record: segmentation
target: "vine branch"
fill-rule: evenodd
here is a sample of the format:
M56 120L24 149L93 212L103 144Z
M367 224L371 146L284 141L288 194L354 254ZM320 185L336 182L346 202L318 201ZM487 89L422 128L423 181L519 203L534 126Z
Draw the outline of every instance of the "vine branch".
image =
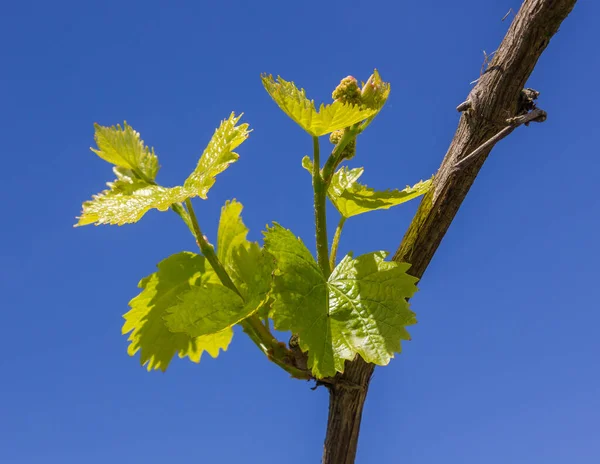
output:
M506 127L507 116L514 117L520 116L521 93L538 60L552 38L575 5L577 0L525 0L489 65L459 109L462 113L455 135L436 175L431 189L424 197L395 255L393 260L411 263L409 273L418 278L422 277L495 142L486 145L457 171L456 166ZM353 464L356 453L362 412L370 380L375 366L357 357L354 361L346 363L344 373L336 375L334 382L330 387L330 408L322 464ZM336 382L361 385L365 390L347 390L337 387Z

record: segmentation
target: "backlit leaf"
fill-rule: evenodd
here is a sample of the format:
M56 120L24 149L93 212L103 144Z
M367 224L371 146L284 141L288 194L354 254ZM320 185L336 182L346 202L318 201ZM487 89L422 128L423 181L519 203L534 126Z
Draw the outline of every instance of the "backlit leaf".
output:
M190 287L190 291L180 296L179 303L168 308L165 320L168 329L174 332L183 332L192 337L217 333L234 325L247 317L243 300L237 293L221 284L204 283Z
M367 108L356 105L346 104L336 101L327 105L321 104L317 112L314 101L307 99L304 89L298 89L293 82L286 81L279 76L276 81L271 75L264 74L261 76L264 87L275 102L286 114L312 136L321 136L352 125L364 120L377 113L378 108Z
M246 302L248 314L252 313L266 303L267 295L270 290L271 276L274 267L273 257L265 253L256 242L249 242L246 238L248 231L241 218L242 204L233 200L226 203L222 210L218 230L217 255Z
M181 252L165 259L158 264L158 271L143 279L138 286L143 290L129 302L131 310L124 315L125 322L121 333L126 334L130 332L128 353L133 357L139 350L141 365L147 365L148 370L157 369L165 371L174 355L177 354L181 357L187 357L194 362L199 362L202 353L206 351L213 357L217 357L220 349L226 351L234 332L229 328L215 334L196 337L191 337L183 333L173 333L167 328L164 318L170 308L179 304L182 297L197 285L218 283L218 279L203 256L188 252Z
M343 167L335 173L328 189L328 196L341 215L347 218L371 211L386 209L407 202L424 194L428 191L432 184L432 179L421 181L411 187L409 186L402 190L393 190L377 191L357 182L357 180L363 172L363 168L348 169Z
M194 286L182 297L180 303L170 308L165 318L168 328L174 332L184 332L191 336L197 336L215 333L240 322L258 311L266 301L270 287L273 259L263 253L257 243L247 242L246 237L248 231L241 219L242 205L234 200L226 203L222 210L217 239L217 256L224 266L241 295L219 284L205 283Z
M277 263L272 292L274 303L270 314L277 330L288 331L298 334L300 347L308 353L308 364L315 376L321 378L343 371L345 360L352 360L358 353L365 361L385 366L397 351L401 351L400 340L411 339L405 327L416 322L414 314L410 309L407 301L415 292L417 279L407 274L408 264L384 261L387 254L383 252L376 252L353 258L351 254L344 257L328 279L324 278L316 262L304 244L289 231L276 224L265 232L265 249L275 257Z
M196 168L183 185L170 188L160 186L141 177L124 161L133 157L131 146L137 146L131 141L139 140L139 135L128 125L124 131L101 132L105 138L111 135L117 141L124 139L128 142L107 144L102 137L98 145L104 147L101 157L108 161L121 163L114 170L118 180L107 184L109 189L102 192L83 204L83 211L76 226L91 224L107 224L120 225L137 222L151 209L166 211L173 203L183 203L186 199L198 196L206 200L209 189L215 184L215 176L224 170L239 157L233 150L248 137L248 124L237 125L241 116L237 117L232 113L228 119L224 120L215 132L200 159Z
M98 149L90 148L93 152L106 161L119 167L127 169L141 173L144 180L150 181L154 180L159 169L158 160L153 150L146 147L140 137L140 134L125 122L122 129L120 125L109 127L102 126L95 124L95 134L94 136Z
M408 186L402 190L393 190L377 191L357 182L365 168L353 168L341 167L332 177L327 193L329 198L341 215L347 218L371 211L386 209L406 202L425 194L431 187L433 179L419 182L412 187ZM302 166L312 174L313 164L309 157L305 156L302 160Z
M207 199L207 193L215 182L215 176L223 171L232 163L236 161L240 157L233 150L246 140L249 134L248 128L248 124L237 125L242 115L236 117L233 112L229 118L223 121L220 126L215 132L200 159L195 170L184 183L184 188L192 196L198 196L203 199Z
M164 212L174 203L181 202L192 195L182 187L167 188L151 184L135 179L130 179L129 181L119 180L107 184L110 188L94 196L92 200L83 203L82 215L78 219L77 226L92 224L104 224L121 225L138 222L149 209L157 209Z

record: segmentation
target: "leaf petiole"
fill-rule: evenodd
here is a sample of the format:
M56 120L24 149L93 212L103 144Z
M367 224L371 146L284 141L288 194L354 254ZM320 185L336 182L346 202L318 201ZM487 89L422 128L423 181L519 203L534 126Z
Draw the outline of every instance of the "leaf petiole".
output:
M346 221L346 217L342 216L337 226L334 236L331 248L330 257L330 269L334 269L336 265L336 257L339 243L343 227Z

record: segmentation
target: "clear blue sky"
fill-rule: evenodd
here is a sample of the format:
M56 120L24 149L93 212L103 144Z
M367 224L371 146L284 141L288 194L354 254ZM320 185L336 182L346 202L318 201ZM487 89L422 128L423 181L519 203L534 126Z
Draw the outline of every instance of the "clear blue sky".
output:
M376 188L401 187L435 173L460 118L454 108L464 99L479 71L484 54L496 49L510 22L500 19L520 1L503 1L339 2L115 2L6 2L0 16L0 119L3 165L0 288L3 297L0 369L0 462L10 464L180 463L319 463L327 413L327 391L293 380L264 359L239 332L228 351L215 360L206 355L199 365L176 359L166 373L148 372L126 354L127 339L120 335L122 316L140 278L154 271L156 262L177 251L196 249L186 229L173 214L151 212L136 226L71 228L83 202L113 177L109 166L91 153L94 121L107 126L127 120L160 155L162 184L177 185L193 167L217 124L232 111L242 112L255 131L240 149L241 160L219 177L206 202L196 202L202 227L214 239L219 209L233 196L245 205L244 218L255 241L267 222L276 220L313 244L310 182L299 162L311 149L311 139L282 114L261 87L260 72L278 74L306 88L311 98L328 101L334 85L348 73L365 80L376 66L393 87L387 107L359 141L359 154L350 165L366 167L365 181ZM388 367L376 369L365 412L357 462L362 463L548 464L600 462L599 274L598 139L598 3L581 1L542 57L528 85L541 91L540 107L548 111L548 122L519 129L494 150L431 264L412 303L420 323L411 330L413 339ZM417 204L355 218L347 224L340 251L395 250Z

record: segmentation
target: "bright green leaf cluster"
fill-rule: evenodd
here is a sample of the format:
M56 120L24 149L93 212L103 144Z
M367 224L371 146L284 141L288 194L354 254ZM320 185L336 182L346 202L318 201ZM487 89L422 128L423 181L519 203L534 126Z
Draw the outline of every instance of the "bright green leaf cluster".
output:
M343 166L332 177L327 193L330 200L343 217L347 218L371 211L386 209L404 203L427 193L432 184L432 179L419 182L412 187L408 186L402 190L393 190L377 191L357 182L365 168L359 168L349 169ZM305 156L302 161L302 166L308 171L312 173L313 165L309 157Z
M157 271L139 282L140 293L129 302L130 309L124 316L123 334L129 334L129 355L140 353L140 362L149 369L166 370L174 355L198 362L205 351L214 357L228 348L233 336L233 326L241 323L247 334L273 361L297 378L309 378L305 358L300 365L290 351L270 333L268 318L272 318L275 329L294 333L302 351L308 352L308 367L315 378L329 377L343 371L345 362L360 356L367 362L384 365L401 349L401 340L411 339L405 327L417 323L407 301L415 292L417 279L407 274L408 264L385 261L387 253L380 251L354 257L349 253L335 267L337 246L345 219L365 212L389 208L424 194L431 186L431 179L402 190L377 191L359 183L364 168L334 170L345 160L354 157L357 136L368 126L387 101L391 88L375 70L361 89L353 76L344 77L332 95L334 102L318 106L291 82L265 74L261 76L265 89L281 109L315 139L315 159L319 159L318 136L331 134L330 141L336 146L319 175L313 179L317 218L325 215L325 192L342 217L329 254L325 221L317 229L319 264L300 240L290 231L276 224L265 232L265 247L247 240L248 230L241 219L242 205L233 199L222 208L215 250L203 236L189 198L206 198L218 175L239 158L234 150L249 136L248 124L239 124L241 116L230 115L216 130L193 171L181 186L166 188L155 183L159 165L155 150L146 146L138 133L128 124L106 127L95 124L96 155L113 165L116 180L107 184L109 188L83 204L83 211L77 225L96 224L124 224L137 222L151 209L174 209L184 220L194 235L204 256L189 252L177 253L160 262ZM306 156L302 165L312 173L313 165Z
M129 302L131 309L125 316L124 333L132 332L129 338L131 343L128 351L131 356L141 349L141 362L148 365L148 369L166 370L171 359L177 352L181 358L186 356L198 363L203 350L216 357L220 348L226 350L233 335L231 327L262 308L268 299L273 261L271 257L264 255L258 244L246 241L247 229L241 220L242 205L234 200L226 204L222 210L218 236L219 258L230 271L242 296L223 286L216 274L203 256L188 252L178 253L159 263L157 272L140 281L141 293Z
M276 224L265 232L265 249L276 258L277 268L274 277L272 296L274 300L270 314L276 329L284 331L290 330L297 335L301 349L308 352L308 364L316 378L328 377L343 371L344 361L353 359L358 353L365 361L385 366L396 352L401 352L400 339L411 339L404 326L417 323L407 301L417 290L415 284L417 279L407 274L408 263L385 262L386 252L376 252L354 258L349 254L342 260L327 280L305 245L289 231Z
M279 107L293 120L312 136L321 136L343 128L351 126L372 116L377 113L378 109L359 106L336 101L328 105L321 104L319 111L315 109L314 101L307 99L304 89L298 89L293 82L286 81L279 76L276 81L271 75L262 74L262 81L266 90Z
M215 176L223 171L240 157L233 150L248 137L248 124L237 125L241 116L237 117L232 113L228 119L224 120L214 134L202 155L195 169L182 186L167 188L155 184L154 179L158 170L158 162L153 150L148 149L140 139L139 134L126 124L122 130L120 126L106 127L96 126L95 136L99 149L91 149L102 158L116 165L114 170L118 180L107 184L109 189L102 192L83 204L83 211L77 224L79 226L90 224L109 224L120 225L137 222L150 208L165 211L173 204L182 202L189 198L198 197L206 199L209 190L215 182Z

